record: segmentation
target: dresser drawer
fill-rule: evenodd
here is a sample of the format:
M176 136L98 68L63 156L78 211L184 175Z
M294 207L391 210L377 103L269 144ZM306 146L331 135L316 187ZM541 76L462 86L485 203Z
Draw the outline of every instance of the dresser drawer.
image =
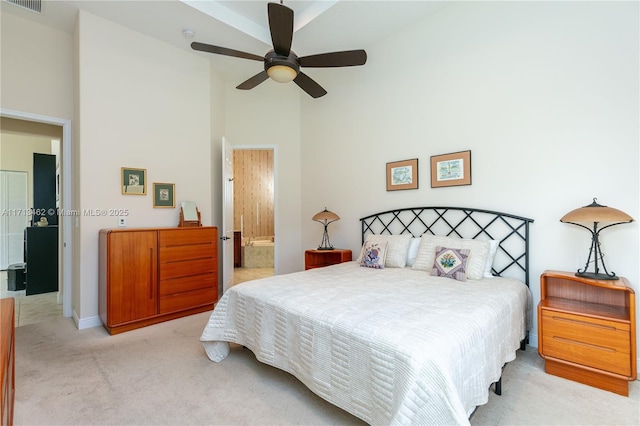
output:
M160 314L164 314L209 304L214 304L217 300L217 288L213 286L206 288L201 288L196 290L159 297L159 308Z
M206 256L197 258L185 260L181 260L169 261L164 263L160 263L159 268L159 279L162 280L172 279L190 276L217 271L217 258L213 256Z
M214 229L209 232L198 232L183 230L173 230L169 231L161 231L159 234L159 262L162 263L206 257L217 257L217 234Z
M196 290L212 288L217 288L217 274L214 272L209 272L207 273L194 275L178 278L162 280L159 283L159 296L164 296L187 292Z
M209 242L217 242L217 228L201 228L168 229L159 231L159 245L161 248L195 244Z
M627 376L631 375L630 344L630 328L628 323L604 320L547 310L542 310L542 319L543 355L574 362L583 365Z

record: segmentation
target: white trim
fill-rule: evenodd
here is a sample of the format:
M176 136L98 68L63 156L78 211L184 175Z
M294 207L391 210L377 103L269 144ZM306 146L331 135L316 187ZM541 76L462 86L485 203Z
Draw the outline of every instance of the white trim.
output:
M61 189L62 205L62 209L69 212L73 210L72 171L73 162L72 155L72 139L71 120L0 108L0 116L61 126L63 128L62 149L62 171L63 185ZM72 305L73 249L73 229L72 216L68 215L62 215L62 246L65 253L62 257L62 293L63 317L72 317Z
M530 346L536 348L538 347L538 335L536 334L530 334L529 337L529 341L528 346Z
M78 329L80 330L102 326L102 322L99 316L84 318L80 319L77 314L78 313L73 309L73 319Z

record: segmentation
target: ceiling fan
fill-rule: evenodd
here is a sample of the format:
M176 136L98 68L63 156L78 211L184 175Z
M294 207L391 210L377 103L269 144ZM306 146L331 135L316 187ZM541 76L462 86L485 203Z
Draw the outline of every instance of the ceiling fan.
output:
M196 42L191 43L191 49L217 54L264 62L264 70L238 85L236 89L250 90L269 78L282 83L292 81L313 98L324 96L327 92L316 82L300 70L301 67L343 67L365 65L367 57L365 50L356 50L335 52L299 57L291 50L293 31L294 11L280 3L268 3L268 17L273 49L266 53L264 57L227 48Z

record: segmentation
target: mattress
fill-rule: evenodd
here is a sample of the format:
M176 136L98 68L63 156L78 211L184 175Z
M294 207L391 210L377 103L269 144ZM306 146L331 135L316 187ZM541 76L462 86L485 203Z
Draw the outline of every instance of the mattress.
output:
M462 282L406 268L373 269L360 267L356 261L247 282L234 286L225 293L213 311L201 336L208 358L219 363L229 354L229 341L249 348L259 361L291 373L319 396L370 424L466 424L475 407L488 402L489 386L500 378L503 366L514 358L526 331L531 312L531 295L525 284L517 280L498 277Z

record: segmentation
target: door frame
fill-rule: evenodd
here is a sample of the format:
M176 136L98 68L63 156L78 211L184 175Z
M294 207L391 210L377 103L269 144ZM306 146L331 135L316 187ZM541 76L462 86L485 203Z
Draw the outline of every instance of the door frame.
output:
M61 165L61 174L63 182L61 189L61 209L68 212L73 212L72 159L72 137L71 120L48 116L0 108L0 116L3 117L61 126L63 131L61 153L62 158ZM73 218L71 214L61 216L61 226L62 250L59 256L62 260L61 266L63 317L72 317L73 308L72 304L73 248L72 244L73 240Z

